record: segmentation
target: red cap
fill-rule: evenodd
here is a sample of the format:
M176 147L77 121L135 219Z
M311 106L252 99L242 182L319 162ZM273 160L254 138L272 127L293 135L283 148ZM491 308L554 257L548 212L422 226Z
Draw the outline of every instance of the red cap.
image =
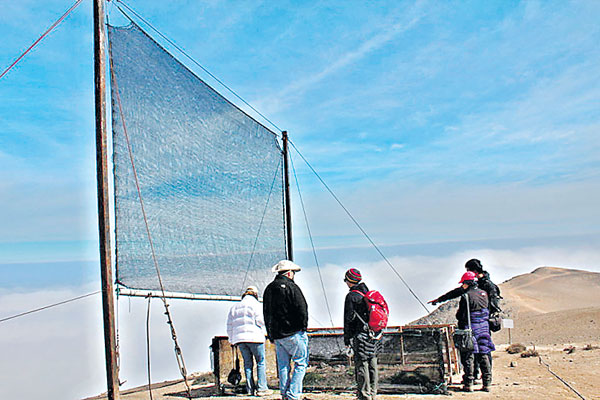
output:
M474 281L477 279L477 275L473 272L472 271L468 271L463 274L459 283L462 283L466 281Z

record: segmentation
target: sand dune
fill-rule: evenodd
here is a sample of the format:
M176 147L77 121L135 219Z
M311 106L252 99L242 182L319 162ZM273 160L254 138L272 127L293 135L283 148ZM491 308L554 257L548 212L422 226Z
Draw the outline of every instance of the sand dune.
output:
M503 296L517 308L522 316L528 313L539 314L593 307L600 307L600 273L552 267L540 267L531 273L517 276L505 282L500 285Z

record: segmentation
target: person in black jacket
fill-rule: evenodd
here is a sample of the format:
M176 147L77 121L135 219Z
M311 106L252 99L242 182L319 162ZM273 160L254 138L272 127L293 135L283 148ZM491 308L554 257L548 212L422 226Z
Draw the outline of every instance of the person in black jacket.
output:
M359 400L374 400L377 392L378 381L377 356L379 341L374 339L369 336L367 323L369 319L367 305L363 297L368 291L366 284L362 282L362 277L359 270L352 268L346 272L344 280L348 287L349 291L345 298L344 309L344 342L348 349L351 345L354 353L355 365L355 378L357 382L357 396Z
M460 354L464 372L463 381L465 391L472 391L472 386L475 376L476 367L481 370L482 374L483 386L481 390L489 392L492 379L491 352L496 349L491 338L489 326L489 302L487 292L477 287L476 274L471 271L467 271L462 277L460 281L465 294L460 298L459 305L456 315L459 329L471 329L473 334L473 341L474 347L472 351L461 351Z
M474 271L477 275L477 279L478 287L484 290L488 294L489 302L489 310L491 316L502 311L499 305L499 301L501 298L499 287L491 281L489 273L484 270L480 260L476 259L471 259L465 263L465 268L469 271Z
M502 311L499 305L499 299L501 299L500 290L491 280L487 271L483 270L483 267L481 263L478 259L471 259L465 263L465 270L474 272L477 276L477 283L479 288L484 290L488 294L490 315L493 315ZM466 292L461 285L456 288L435 299L428 302L433 305L459 297Z
M277 273L276 277L266 288L263 297L263 306L265 323L268 338L275 343L280 385L281 400L299 400L302 393L302 383L308 364L308 338L306 333L308 322L308 310L306 301L301 290L293 280L296 272L302 270L299 266L288 260L282 260L271 269ZM291 360L295 364L292 372L291 368Z
M488 296L490 317L496 316L502 311L499 305L499 301L501 298L499 287L492 282L487 271L484 270L480 260L476 259L470 259L465 264L465 269L476 274L477 286L486 292ZM440 303L459 297L466 292L462 284L461 286L451 290L437 298L428 302L433 305ZM479 376L479 364L475 362L474 373L474 377ZM491 369L492 361L491 353L486 354Z

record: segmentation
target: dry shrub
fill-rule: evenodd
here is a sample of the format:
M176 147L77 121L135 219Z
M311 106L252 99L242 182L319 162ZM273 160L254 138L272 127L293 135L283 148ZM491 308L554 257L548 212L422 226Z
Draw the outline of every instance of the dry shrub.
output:
M215 377L213 373L211 372L205 372L207 373L202 373L199 375L195 376L192 384L196 385L201 384L215 383Z
M523 345L519 343L516 343L511 345L505 350L510 354L515 354L524 352L526 350L526 346Z
M521 353L521 357L524 358L531 357L535 357L539 356L539 355L538 351L534 349L529 349L531 350L527 350Z

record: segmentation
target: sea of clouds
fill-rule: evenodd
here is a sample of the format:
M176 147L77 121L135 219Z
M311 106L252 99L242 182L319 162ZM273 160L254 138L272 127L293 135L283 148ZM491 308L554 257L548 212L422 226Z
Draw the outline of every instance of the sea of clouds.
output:
M106 391L101 302L100 294L0 323L0 344L3 354L0 364L0 398L38 399L80 399ZM456 286L466 260L473 257L481 259L494 280L499 283L516 275L530 272L539 266L555 266L600 272L600 250L596 246L573 246L566 247L528 247L515 250L483 249L459 251L442 255L391 256L389 260L396 270L424 303ZM425 314L426 310L413 296L386 261L364 261L348 264L325 263L319 267L305 267L296 278L308 301L311 327L342 326L343 298L348 290L342 280L345 270L350 266L360 269L368 286L381 291L388 301L391 309L390 325L405 324ZM210 347L212 337L226 334L226 316L231 302L169 300L170 306L178 337L189 372L211 370ZM147 384L146 359L146 320L148 301L142 298L120 297L117 302L120 360L122 389ZM179 374L170 333L161 300L153 299L150 306L150 334L152 382L177 379ZM68 288L42 289L0 288L0 319L32 309L98 290L98 283Z

